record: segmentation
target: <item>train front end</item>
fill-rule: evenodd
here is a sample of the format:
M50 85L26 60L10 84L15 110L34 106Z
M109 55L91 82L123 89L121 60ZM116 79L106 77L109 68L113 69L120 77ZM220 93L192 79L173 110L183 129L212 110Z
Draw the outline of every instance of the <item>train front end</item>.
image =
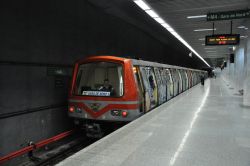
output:
M68 113L70 117L74 118L75 123L78 124L89 122L97 123L100 122L127 122L133 120L142 114L139 109L138 92L137 87L133 73L132 63L130 59L121 58L109 56L96 56L80 61L75 64L70 92L69 97L69 102Z

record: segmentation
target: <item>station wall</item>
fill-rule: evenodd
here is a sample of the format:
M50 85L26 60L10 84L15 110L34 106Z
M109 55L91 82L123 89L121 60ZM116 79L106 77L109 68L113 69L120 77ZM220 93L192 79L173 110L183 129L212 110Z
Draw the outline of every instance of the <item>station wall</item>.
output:
M102 11L90 4L85 0L75 0L71 1L61 0L54 1L46 0L35 1L29 0L24 1L14 0L10 0L1 5L0 15L3 16L1 21L0 42L0 117L0 157L26 146L28 141L36 142L72 128L72 122L67 116L67 98L70 79L70 74L74 61L90 55L110 55L138 57L153 61L166 62L170 64L198 68L199 60L187 58L188 52L183 55L183 50L174 46L168 46L136 27L116 17ZM58 70L63 72L56 73Z

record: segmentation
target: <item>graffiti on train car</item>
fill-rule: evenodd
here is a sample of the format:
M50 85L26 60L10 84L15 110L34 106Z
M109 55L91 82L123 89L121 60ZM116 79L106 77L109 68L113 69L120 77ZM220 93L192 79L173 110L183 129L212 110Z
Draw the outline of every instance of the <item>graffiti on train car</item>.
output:
M157 89L154 75L152 69L153 68L147 67L140 67L140 70L143 78L143 82L146 90L148 93L150 101L149 106L150 108L154 108L156 106L157 102Z
M166 100L166 84L163 83L166 82L162 80L165 78L161 76L159 68L154 68L156 80L158 86L158 90L159 104L161 104L165 102Z

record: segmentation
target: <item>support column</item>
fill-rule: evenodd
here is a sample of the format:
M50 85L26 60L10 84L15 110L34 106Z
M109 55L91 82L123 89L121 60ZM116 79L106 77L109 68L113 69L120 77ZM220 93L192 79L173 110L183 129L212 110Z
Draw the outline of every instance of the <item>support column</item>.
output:
M226 83L229 84L229 71L230 61L228 57L226 60L227 66L225 67L224 68L221 73L225 79Z
M246 106L250 106L250 33L248 29L248 38L246 42L245 48L244 65L245 68L244 69L245 72L244 73L245 77L243 85L244 94L243 95L243 105Z
M235 91L238 92L243 89L244 72L244 53L245 45L245 41L240 42L243 43L237 48L235 56L235 72L234 81L235 87Z
M234 73L235 68L235 63L230 63L230 60L228 64L229 70L229 76L228 74L229 78L230 87L233 88L234 88L234 82L235 78L234 80L235 72Z

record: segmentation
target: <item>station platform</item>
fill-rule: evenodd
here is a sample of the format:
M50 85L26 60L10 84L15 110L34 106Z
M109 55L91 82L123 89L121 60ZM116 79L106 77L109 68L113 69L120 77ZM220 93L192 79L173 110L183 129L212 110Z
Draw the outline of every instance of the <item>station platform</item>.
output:
M233 90L228 87L226 82L220 75L216 79L212 78L206 80L205 87L199 84L136 120L80 151L58 164L58 166L158 166L215 166L250 166L250 109L242 106L242 96L234 94Z

